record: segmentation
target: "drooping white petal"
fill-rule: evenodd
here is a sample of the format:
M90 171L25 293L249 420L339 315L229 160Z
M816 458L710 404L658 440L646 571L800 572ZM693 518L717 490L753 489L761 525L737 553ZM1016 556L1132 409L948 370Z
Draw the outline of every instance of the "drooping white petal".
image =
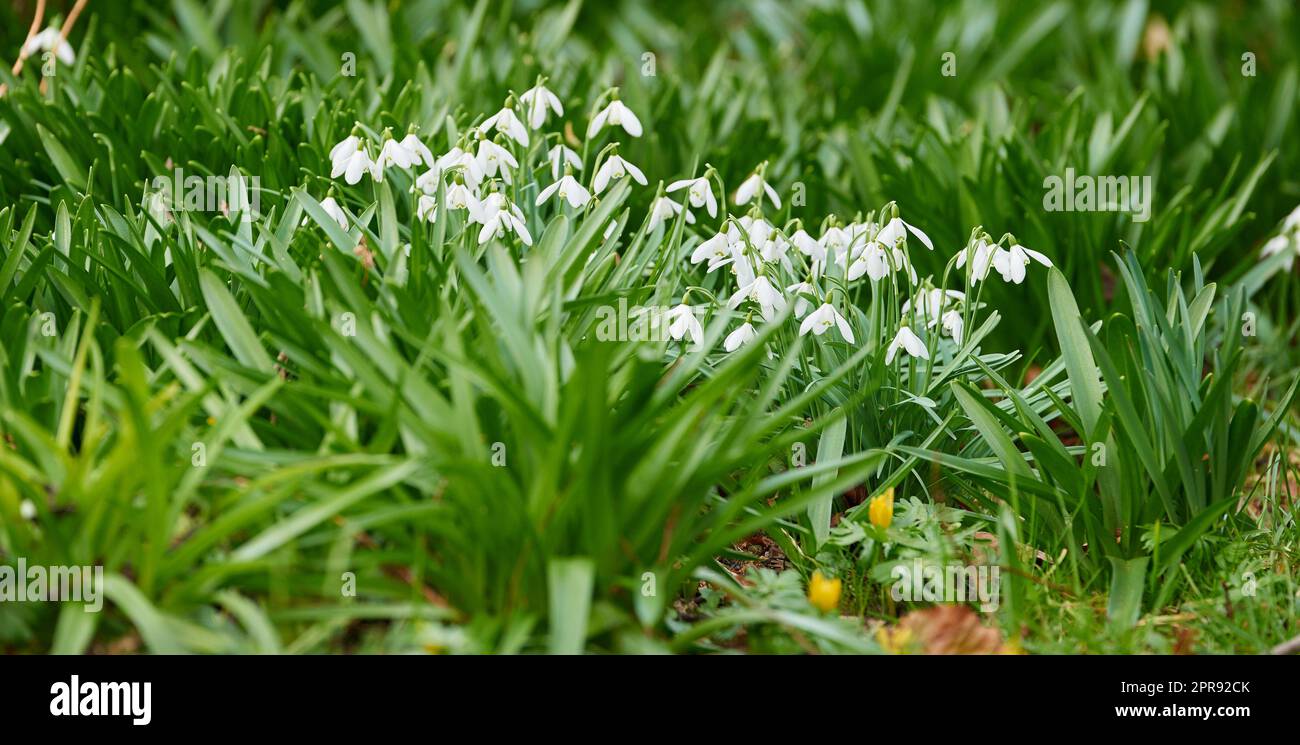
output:
M904 222L905 228L918 238L929 250L933 251L934 249L933 245L930 239L923 231L908 223Z
M734 200L737 205L742 205L746 204L753 199L761 187L761 180L756 172L745 180L738 188Z
M1041 253L1034 251L1023 246L1018 246L1028 257L1044 266L1049 267L1053 266L1052 262L1047 257Z
M764 181L762 185L775 208L779 210L781 207L781 201L776 191L765 181Z
M942 319L942 327L945 332L948 333L959 346L962 344L964 324L961 314L956 310L949 310L944 315Z
M846 319L832 308L832 312L834 316L835 323L843 338L848 344L855 344L855 339L850 327Z
M646 177L640 169L631 163L624 160L623 164L626 168L628 172L633 178L635 180L643 186L648 184Z
M600 112L591 120L587 133L588 140L593 137L604 127L610 111L606 108Z
M541 191L535 201L535 205L539 206L546 202L550 197L554 193L559 189L560 183L557 181Z

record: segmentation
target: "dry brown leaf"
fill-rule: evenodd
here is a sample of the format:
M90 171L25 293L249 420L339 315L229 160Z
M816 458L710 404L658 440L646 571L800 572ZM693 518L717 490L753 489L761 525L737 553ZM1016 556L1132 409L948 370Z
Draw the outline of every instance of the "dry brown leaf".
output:
M953 654L1020 654L1020 650L1014 642L1006 642L998 629L983 625L978 614L967 605L940 605L912 612L903 617L897 625L878 629L877 638L886 651L892 653Z

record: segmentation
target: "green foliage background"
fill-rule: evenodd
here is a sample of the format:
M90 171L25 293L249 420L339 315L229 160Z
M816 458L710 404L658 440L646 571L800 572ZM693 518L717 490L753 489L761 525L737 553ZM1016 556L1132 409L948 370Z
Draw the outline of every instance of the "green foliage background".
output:
M646 300L658 291L641 281L691 240L683 229L619 249L622 269L600 275L581 266L610 217L636 232L656 186L712 164L732 189L763 159L783 194L802 183L808 203L782 214L815 225L829 212L848 220L896 200L940 249L916 260L922 274L939 274L975 224L1052 256L1081 319L1134 330L1103 335L1118 362L1092 370L1112 389L1152 368L1150 323L1213 283L1234 303L1194 330L1167 374L1221 408L1201 419L1133 415L1123 444L1145 429L1171 463L1193 421L1210 447L1233 448L1262 421L1283 452L1297 443L1287 384L1295 377L1300 285L1258 250L1300 200L1300 10L1292 2L655 2L322 2L93 0L72 37L78 60L41 85L35 60L0 102L0 434L0 557L107 566L112 609L101 618L70 606L0 606L0 640L14 650L82 651L136 634L150 651L716 649L736 627L796 629L830 650L873 651L860 621L822 617L788 594L749 593L718 572L738 541L765 526L803 575L816 566L868 572L861 542L820 555L805 510L859 485L899 484L900 494L932 505L930 460L976 475L944 477L971 524L1052 553L1082 542L1055 517L1018 504L1022 482L1002 492L1036 419L1078 416L1077 376L1052 361L1072 347L1047 282L988 283L983 300L1003 312L984 344L1021 353L974 375L1007 396L986 421L977 388L943 392L937 437L927 416L872 414L884 372L875 349L823 358L822 376L808 376L799 340L781 340L782 357L685 355L669 368L634 345L587 345L583 307L622 296ZM316 203L328 190L329 149L359 121L375 132L417 123L435 151L541 73L550 76L579 135L591 100L615 84L647 130L621 152L646 170L652 188L611 193L594 219L553 222L524 266L496 246L477 254L415 219L405 181L335 191L354 215L372 215L373 272L352 255L359 233L331 232ZM1136 580L1149 612L1219 599L1245 566L1271 568L1247 623L1201 630L1216 650L1263 649L1294 629L1296 532L1282 479L1265 497L1274 518L1261 524L1234 509L1217 530L1201 524L1174 562ZM1115 596L1117 571L1096 555L1066 572L1037 565L997 622L1036 649L1162 649L1166 638L1109 624L1080 598ZM258 176L264 222L234 225L215 214L191 214L172 227L152 222L140 204L145 182L178 166L194 174ZM1154 177L1153 217L1042 210L1043 178L1066 169ZM1153 496L1174 485L1132 461L1124 530L1160 545ZM800 473L783 467L792 443L816 444L841 421L842 453ZM1178 473L1188 492L1228 509L1264 438L1226 484ZM729 596L702 625L682 624L672 602L692 599L702 577ZM1211 345L1247 310L1258 315L1258 335L1230 360ZM0 49L17 53L30 9L0 7ZM1046 368L1070 406L1057 406L1023 374ZM1074 478L1033 462L1047 489L1079 494ZM343 311L361 318L356 339L344 338L333 319ZM895 608L862 597L863 615L892 619ZM339 597L341 573L354 572L361 596ZM661 585L651 602L639 591L646 571ZM506 444L507 468L490 465L493 442ZM192 467L192 443L205 444L208 465ZM35 523L18 516L24 498L40 507ZM1098 516L1082 543L1115 527ZM39 334L43 313L57 320L56 337ZM356 55L357 76L339 74L346 54ZM917 531L937 516L915 506ZM1170 510L1181 529L1197 510ZM1075 442L1051 452L1081 458Z

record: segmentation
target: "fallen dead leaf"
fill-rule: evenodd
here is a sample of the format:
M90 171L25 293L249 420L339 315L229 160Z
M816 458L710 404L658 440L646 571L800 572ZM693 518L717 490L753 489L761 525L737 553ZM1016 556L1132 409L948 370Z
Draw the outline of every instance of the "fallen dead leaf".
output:
M887 652L897 654L913 653L930 654L1017 654L1023 653L1014 641L1005 641L998 629L983 625L978 614L966 605L939 605L912 612L903 617L896 626L878 628L877 639Z

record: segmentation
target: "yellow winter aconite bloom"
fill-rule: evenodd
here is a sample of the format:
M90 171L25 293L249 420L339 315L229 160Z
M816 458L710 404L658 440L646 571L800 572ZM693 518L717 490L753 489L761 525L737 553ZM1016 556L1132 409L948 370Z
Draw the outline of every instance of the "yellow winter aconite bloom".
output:
M892 522L894 501L894 489L890 487L883 493L874 498L869 507L869 517L871 524L882 530L887 529Z
M814 606L823 611L835 610L838 606L842 588L842 582L840 578L831 579L824 576L818 571L814 571L809 584L808 595L809 602Z
M886 653L891 654L908 654L916 639L909 628L897 628L891 629L883 626L876 631L876 639Z

